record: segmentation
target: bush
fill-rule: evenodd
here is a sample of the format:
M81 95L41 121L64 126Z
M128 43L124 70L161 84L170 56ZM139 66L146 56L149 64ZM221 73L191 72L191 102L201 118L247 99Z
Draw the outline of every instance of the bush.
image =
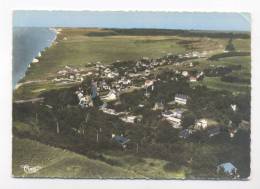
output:
M165 171L169 172L173 171L177 171L181 169L181 165L177 163L173 162L168 162L170 163L165 164L163 168L164 168Z

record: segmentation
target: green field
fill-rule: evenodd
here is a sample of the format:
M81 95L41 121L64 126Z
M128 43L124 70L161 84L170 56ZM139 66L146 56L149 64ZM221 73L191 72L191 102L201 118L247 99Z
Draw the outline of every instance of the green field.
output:
M107 64L115 62L118 60L132 60L139 59L142 57L154 58L163 56L169 53L174 53L176 54L184 51L183 47L177 44L178 38L174 37L158 36L118 36L96 37L90 37L85 35L85 33L77 33L76 29L66 33L66 31L59 36L58 43L49 48L46 52L43 53L39 64L34 64L28 72L24 80L45 79L52 76L60 69L63 69L67 65L78 67L83 67L89 62L93 63L100 62ZM68 40L62 40L65 36ZM84 31L87 33L88 30Z
M219 77L206 77L202 82L202 84L207 86L209 88L219 90L227 90L231 92L248 92L250 90L250 86L247 84L233 83L225 82L221 81ZM201 84L200 82L199 84Z
M18 177L41 177L74 178L139 178L144 178L143 176L127 170L109 165L103 162L96 160L92 160L84 156L65 150L48 146L32 140L26 139L22 139L15 137L13 139L13 176ZM21 166L27 164L30 166L41 166L42 168L38 172L30 174L25 173Z
M16 177L36 177L79 178L156 178L173 179L171 178L181 179L185 179L185 169L181 169L177 171L167 171L163 168L168 162L163 160L147 158L138 158L133 155L128 155L121 151L114 152L110 151L105 152L102 156L111 162L118 164L116 166L108 164L103 161L90 159L85 156L81 155L62 149L49 146L30 139L24 139L17 137L13 137L13 175ZM15 122L14 125L17 131L21 133L29 133L32 135L36 135L40 132L39 128L22 122ZM24 165L28 165L32 167L37 166L43 167L38 172L30 174L25 173L22 167Z

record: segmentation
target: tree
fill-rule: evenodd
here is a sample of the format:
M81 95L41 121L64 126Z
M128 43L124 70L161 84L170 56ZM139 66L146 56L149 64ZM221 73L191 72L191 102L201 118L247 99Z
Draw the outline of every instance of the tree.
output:
M194 124L196 118L194 114L192 112L186 111L188 112L184 112L183 115L182 119L181 123L182 121L182 126L185 128L189 127L189 126Z
M235 51L235 48L232 42L233 40L233 38L229 38L231 39L229 40L227 45L225 49L226 51L230 51L231 52Z

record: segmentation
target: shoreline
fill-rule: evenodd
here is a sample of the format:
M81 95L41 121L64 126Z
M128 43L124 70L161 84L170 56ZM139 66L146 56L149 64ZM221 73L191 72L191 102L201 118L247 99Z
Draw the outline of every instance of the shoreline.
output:
M16 90L23 85L27 83L28 82L21 82L21 81L26 75L27 70L30 69L32 63L33 64L40 63L39 59L42 55L42 53L46 51L49 48L56 44L57 44L57 37L60 33L63 30L59 28L49 28L47 29L55 34L55 35L53 39L51 39L51 43L46 47L45 47L40 51L38 53L35 57L33 57L31 61L27 66L27 68L23 75L23 76L20 77L20 78L15 85L14 87L13 85L13 91Z

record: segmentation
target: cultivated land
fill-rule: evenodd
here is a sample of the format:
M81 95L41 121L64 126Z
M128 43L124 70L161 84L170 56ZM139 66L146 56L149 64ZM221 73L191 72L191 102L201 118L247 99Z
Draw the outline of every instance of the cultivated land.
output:
M223 33L199 31L192 32L169 30L138 30L62 28L52 46L44 51L38 62L32 64L14 92L13 117L13 175L19 177L111 178L144 178L167 179L228 179L247 178L250 174L250 100L251 78L250 33ZM217 165L230 161L239 171L240 176L216 173ZM187 97L187 104L177 104L175 98L178 93ZM122 136L131 141L125 145L110 136ZM197 128L201 119L207 120L207 129ZM181 110L181 119L168 112L178 112ZM226 51L229 43L233 45L234 49ZM97 96L94 96L93 87L98 91Z

